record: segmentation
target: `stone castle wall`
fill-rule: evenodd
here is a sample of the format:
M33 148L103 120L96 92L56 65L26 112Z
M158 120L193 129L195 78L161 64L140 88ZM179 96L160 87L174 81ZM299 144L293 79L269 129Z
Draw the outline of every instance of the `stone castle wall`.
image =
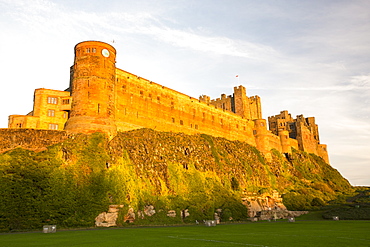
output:
M142 78L136 76L128 72L117 69L116 96L116 110L115 123L118 131L125 131L144 127L160 131L182 132L188 134L205 133L219 137L224 137L231 140L239 140L244 141L252 145L256 145L255 138L253 134L254 120L243 118L232 112L202 101Z

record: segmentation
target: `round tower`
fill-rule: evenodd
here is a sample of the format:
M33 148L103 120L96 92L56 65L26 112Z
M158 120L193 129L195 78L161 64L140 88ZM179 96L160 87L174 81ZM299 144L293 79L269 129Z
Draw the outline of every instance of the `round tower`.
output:
M261 151L265 156L268 161L271 161L272 159L270 143L269 141L270 133L267 129L266 120L264 119L255 119L254 122L254 130L253 130L256 142L257 149Z
M289 137L289 131L285 130L280 130L278 133L278 135L280 139L282 150L283 153L287 153L291 154L292 152Z
M75 46L75 55L74 64L71 69L71 83L70 87L72 99L72 103L70 115L65 127L66 130L77 132L88 133L99 131L108 133L110 135L114 135L116 131L116 127L114 123L115 113L115 79L116 69L115 65L116 51L114 47L106 43L95 41L86 41L80 43Z

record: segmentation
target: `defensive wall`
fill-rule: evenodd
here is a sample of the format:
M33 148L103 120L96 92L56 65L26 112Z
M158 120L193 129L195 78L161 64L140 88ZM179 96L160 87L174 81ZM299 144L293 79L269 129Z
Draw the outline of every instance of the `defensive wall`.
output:
M326 149L319 148L318 131L301 121L296 121L296 126L303 126L298 128L294 135L286 129L275 132L267 129L267 122L262 117L261 102L259 96L248 97L244 86L234 87L234 94L212 100L209 96L204 95L197 99L115 67L116 59L116 49L110 45L102 42L92 41L87 41L76 44L74 64L71 68L71 79L69 88L65 91L42 89L35 90L34 110L26 116L18 115L9 116L9 128L56 129L79 133L91 133L97 131L105 132L112 137L119 131L124 131L142 128L150 128L158 131L181 132L188 134L203 133L232 140L240 140L257 147L269 159L273 148L284 153L290 153L292 148L299 149L317 154L325 158Z

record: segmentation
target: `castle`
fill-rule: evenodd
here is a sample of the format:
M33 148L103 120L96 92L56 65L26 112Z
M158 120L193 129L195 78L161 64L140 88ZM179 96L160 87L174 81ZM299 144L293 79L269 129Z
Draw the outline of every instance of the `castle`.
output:
M13 115L9 116L8 128L50 129L81 133L105 132L112 137L118 131L124 131L142 128L150 128L158 131L181 132L188 134L194 134L203 133L232 140L237 140L245 142L256 147L270 160L272 148L287 154L292 153L292 148L316 154L321 157L328 163L328 156L325 144L320 144L318 128L313 117L305 118L301 115L294 120L286 110L277 115L268 118L269 131L265 119L262 119L260 96L248 97L244 86L234 87L234 95L227 96L223 94L220 98L210 100L210 96L202 95L197 99L132 74L116 67L116 51L114 47L106 43L95 41L85 41L76 45L74 64L70 70L70 87L64 91L40 88L35 90L33 111L26 115Z

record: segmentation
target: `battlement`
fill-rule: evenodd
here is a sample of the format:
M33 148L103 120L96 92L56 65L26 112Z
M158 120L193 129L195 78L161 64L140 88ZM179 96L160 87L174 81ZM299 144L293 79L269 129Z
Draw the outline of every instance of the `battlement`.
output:
M211 99L206 95L202 95L197 99L116 67L116 49L108 44L96 41L85 41L76 45L74 63L70 70L71 74L69 90L63 91L44 89L35 89L34 110L28 115L13 115L9 117L9 128L25 128L66 130L77 133L92 133L97 131L106 132L111 138L119 131L124 131L145 128L169 132L182 132L188 134L196 134L203 133L232 140L240 140L256 147L265 154L267 158L271 158L271 148L277 149L281 152L291 152L291 148L297 148L318 154L324 155L326 147L319 146L317 126L313 118L297 117L297 121L292 121L290 115L285 110L275 117L269 117L270 132L267 128L266 120L262 118L261 101L259 96L247 97L246 88L242 85L235 87L232 95L221 94L221 98ZM307 133L313 133L307 140ZM293 126L291 130L288 126Z
M211 99L210 100L210 96L205 95L201 95L200 97L199 95L199 101L207 103L207 104L210 103Z
M239 92L246 95L246 88L244 86L240 85L235 87L234 88L234 92Z

